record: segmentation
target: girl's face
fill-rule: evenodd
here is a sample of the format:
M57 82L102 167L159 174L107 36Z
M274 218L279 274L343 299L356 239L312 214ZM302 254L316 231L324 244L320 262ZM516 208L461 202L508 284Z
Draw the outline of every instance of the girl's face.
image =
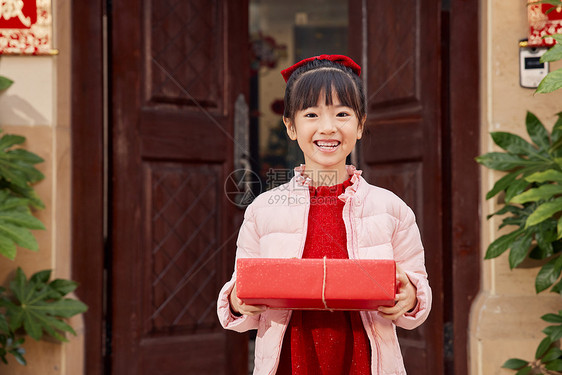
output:
M295 112L294 121L284 117L284 122L287 128L287 132L290 138L297 141L304 154L306 169L317 170L334 170L345 171L345 164L346 158L352 151L357 141L362 135L364 119L358 119L352 108L342 105L336 93L332 92L332 105L326 105L325 95L320 95L317 105Z

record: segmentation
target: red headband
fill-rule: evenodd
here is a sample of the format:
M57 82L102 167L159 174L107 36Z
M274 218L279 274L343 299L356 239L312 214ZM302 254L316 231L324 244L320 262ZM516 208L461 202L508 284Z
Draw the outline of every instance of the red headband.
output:
M317 59L320 60L329 60L347 67L351 68L351 70L359 76L361 72L361 67L357 64L350 58L344 55L322 55L318 56L312 57L302 60L288 68L281 71L281 73L286 82L287 82L294 71L300 67L308 63Z

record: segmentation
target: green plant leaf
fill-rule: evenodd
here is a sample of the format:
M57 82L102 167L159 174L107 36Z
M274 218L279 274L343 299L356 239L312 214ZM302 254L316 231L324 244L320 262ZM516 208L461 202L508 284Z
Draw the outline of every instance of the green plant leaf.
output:
M1 76L0 77L0 90L4 90L10 87L13 83L13 81L5 77Z
M518 216L514 217L508 217L510 216L503 218L502 223L499 227L499 229L501 229L507 226L514 226L521 227L524 223L526 219L526 217L522 217Z
M560 314L556 314L550 313L542 316L541 319L549 323L562 323L562 315Z
M491 259L497 257L507 250L512 244L521 234L523 231L522 227L512 232L502 236L497 239L490 244L485 255L485 259Z
M31 250L37 250L38 246L34 236L30 230L35 229L45 229L44 225L30 213L29 206L30 201L26 199L10 196L8 190L4 189L0 191L0 253L10 259L14 259L16 252L16 244Z
M524 192L526 188L530 185L530 183L524 179L520 179L515 181L507 187L505 196L504 198L507 203L511 202L512 198Z
M559 277L562 267L562 256L558 256L552 259L544 265L539 271L536 277L535 282L535 288L537 293L539 293L553 285Z
M476 157L475 160L479 163L491 169L503 171L510 171L516 168L519 168L527 166L541 166L545 163L542 161L530 160L524 159L516 155L508 154L500 152L492 152Z
M509 202L514 203L518 203L520 204L530 202L536 202L540 200L548 200L553 196L557 194L562 194L562 186L555 184L546 184L540 186L536 188L530 189L512 198Z
M10 351L10 355L11 353L15 358L17 362L21 365L25 366L28 364L23 356L25 354L25 350L22 348L18 348Z
M38 251L38 245L36 240L29 230L10 224L4 222L0 222L0 236L6 237L14 242L20 246L34 251Z
M60 294L61 297L67 294L72 292L77 288L78 284L78 283L75 282L70 280L61 279L57 279L53 281L48 285L53 289L53 290Z
M558 359L553 361L545 365L546 369L553 371L562 371L562 359Z
M517 172L512 172L507 174L501 178L495 183L493 187L486 195L486 200L487 200L493 197L500 192L504 190L513 183L520 173L519 171L515 171Z
M11 211L0 211L0 222L3 222L13 224L25 228L39 230L44 230L45 228L42 222L30 214L21 212Z
M9 332L5 334L0 334L0 359L4 364L8 364L6 357L8 354L12 354L19 363L24 365L27 363L23 357L25 353L25 349L20 346L24 343L24 338L15 338L14 332Z
M536 182L540 183L551 182L555 182L562 183L562 172L552 169L548 170L534 173L530 175L525 178L528 182Z
M554 224L551 220L547 220L534 227L535 239L540 250L542 257L539 259L543 259L547 257L552 255L554 250L553 247L553 243L557 238L556 227L555 229Z
M10 283L10 289L14 296L14 302L0 299L0 305L6 309L11 329L16 330L22 327L30 337L39 340L45 332L58 340L64 341L67 339L60 333L67 332L75 334L74 330L61 319L67 318L86 311L88 306L78 300L53 298L53 296L60 296L62 291L69 290L72 282L59 280L54 286L59 288L59 292L47 283L50 271L41 271L35 274L28 280L22 270L18 268L15 277Z
M506 204L499 210L487 216L487 220L496 215L502 215L506 213L511 213L515 216L519 216L519 213L523 210L519 207L517 207L512 205Z
M543 150L547 150L550 146L550 141L548 132L544 126L536 116L532 113L528 111L526 118L526 128L529 135L532 140L539 148Z
M44 179L44 175L31 164L18 160L12 159L9 154L3 153L5 154L0 153L0 171L3 178L21 187L28 187L30 184L38 182Z
M9 190L5 189L0 189L0 211L5 210L15 209L19 211L24 211L28 210L29 201L26 199L12 196Z
M514 241L511 246L511 250L509 254L509 264L511 269L517 267L526 257L530 247L533 236L531 232L528 232Z
M562 157L555 157L554 160L555 164L560 168L558 169L562 169Z
M31 205L32 206L39 209L44 209L45 207L43 203L35 191L31 186L26 187L22 187L8 182L8 181L0 179L0 189L10 191L13 195L17 196L22 197L26 207Z
M17 160L29 164L36 164L44 162L44 159L37 155L22 148L15 148L17 149L12 149L7 152L7 157L11 160Z
M549 336L549 339L553 342L555 342L561 338L562 338L562 326L560 325L556 325L552 326L549 326L545 328L542 332Z
M512 358L508 360L501 367L515 370L523 368L523 367L528 365L528 361L516 358Z
M540 60L542 63L547 62L551 62L556 61L562 59L562 46L561 44L557 44L552 47L545 53L541 56Z
M14 241L7 237L3 236L0 235L0 254L11 260L14 260L17 254L17 248L14 242Z
M38 306L36 310L46 312L54 316L58 316L68 318L73 316L79 313L85 312L87 309L86 305L80 301L71 299L63 299L54 301L44 306Z
M0 150L4 151L5 150L13 146L18 145L24 143L26 139L22 136L9 134L4 134L0 139Z
M556 122L553 127L553 129L551 133L551 137L552 145L549 151L549 153L556 150L561 144L562 146L562 142L560 142L562 138L562 112L558 112L560 113L557 113L558 118ZM561 143L558 146L557 143Z
M537 348L535 355L535 359L538 359L542 357L546 352L551 345L553 343L547 335L541 342Z
M551 292L561 294L562 297L562 281L561 279L551 290Z
M9 333L10 331L8 323L4 314L0 314L0 332Z
M526 367L521 369L514 375L527 375L531 374L532 368L530 367Z
M554 347L547 351L547 352L542 358L542 362L545 363L547 363L553 361L557 359L562 355L562 351L558 348Z
M22 312L23 318L23 328L29 336L37 341L41 339L43 334L43 329L42 322L39 317L34 315L33 311L25 310L25 308Z
M33 282L39 284L43 284L47 283L50 278L51 274L51 270L45 270L37 272L30 277L30 282Z
M32 250L38 250L38 244L30 230L45 229L43 223L31 214L30 206L44 209L44 205L30 185L44 178L43 174L33 165L42 162L42 158L26 150L19 148L12 148L25 142L25 137L5 133L0 139L0 253L9 259L14 259L17 252L16 244L22 247Z
M562 87L562 69L558 69L551 72L546 75L541 81L536 91L538 93L549 93L557 90Z
M538 150L529 143L519 136L511 133L505 132L491 132L492 139L498 146L507 151L513 154L519 155L521 154L529 156L537 154Z
M534 212L529 216L526 222L526 228L531 226L536 225L552 216L556 213L562 210L562 198L557 198L552 201L546 202L538 206Z
M43 161L40 157L28 151L21 148L13 148L14 146L19 145L25 142L25 137L8 134L4 134L0 140L0 188L9 190L12 195L25 197L29 199L31 204L42 209L43 204L30 185L45 178L40 171L36 169L34 165Z
M18 186L22 187L27 186L27 182L24 176L13 168L14 167L10 165L6 161L2 161L0 157L0 176L5 179L9 182Z

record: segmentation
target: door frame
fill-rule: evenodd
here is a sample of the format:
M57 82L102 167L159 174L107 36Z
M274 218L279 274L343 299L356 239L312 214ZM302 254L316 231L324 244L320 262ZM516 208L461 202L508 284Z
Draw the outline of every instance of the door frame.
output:
M72 1L71 14L71 27L72 31L71 44L71 99L71 150L72 154L71 179L71 215L72 276L79 284L76 294L89 307L84 316L85 336L84 373L90 375L105 375L105 359L106 337L104 295L105 244L104 231L105 222L104 183L104 20L106 0Z
M445 333L449 353L445 352L445 367L449 374L466 375L469 371L469 322L472 303L480 289L480 266L481 262L480 239L480 169L474 159L480 152L480 3L461 0L450 0L448 15L443 17L442 31L447 37L444 55L447 60L442 63L447 68L443 70L444 84L448 85L446 102L443 108L443 119L447 132L442 139L449 144L444 146L444 160L449 159L449 164L445 163L444 181L450 181L445 190L450 209L444 219L445 229L444 250L451 248L450 257L446 262L449 267L444 270L443 280L450 280L447 296L453 300L450 309L445 311L445 322L450 322L451 331Z
M461 0L450 0L447 14L443 16L442 32L449 37L444 44L442 60L443 87L443 123L447 124L443 147L444 166L445 200L449 209L445 219L444 250L450 249L445 264L443 278L450 281L445 300L451 299L450 309L445 311L444 322L451 322L452 356L445 355L446 372L461 375L468 374L468 324L472 302L480 288L480 263L479 168L473 159L479 152L480 109L479 102L479 5ZM71 105L72 159L72 277L81 284L76 293L90 308L85 315L85 375L106 374L105 342L112 341L106 337L104 294L105 245L104 178L105 159L104 120L104 29L105 0L91 0L86 2L73 2L71 15L72 23L72 101ZM350 0L350 7L362 7L362 0Z

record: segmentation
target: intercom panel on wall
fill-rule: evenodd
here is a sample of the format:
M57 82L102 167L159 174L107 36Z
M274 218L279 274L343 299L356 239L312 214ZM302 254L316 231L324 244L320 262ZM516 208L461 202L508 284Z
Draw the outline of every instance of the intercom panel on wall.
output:
M520 81L520 85L525 88L537 88L542 79L549 73L549 63L540 61L541 56L547 51L547 48L520 47L519 52Z

